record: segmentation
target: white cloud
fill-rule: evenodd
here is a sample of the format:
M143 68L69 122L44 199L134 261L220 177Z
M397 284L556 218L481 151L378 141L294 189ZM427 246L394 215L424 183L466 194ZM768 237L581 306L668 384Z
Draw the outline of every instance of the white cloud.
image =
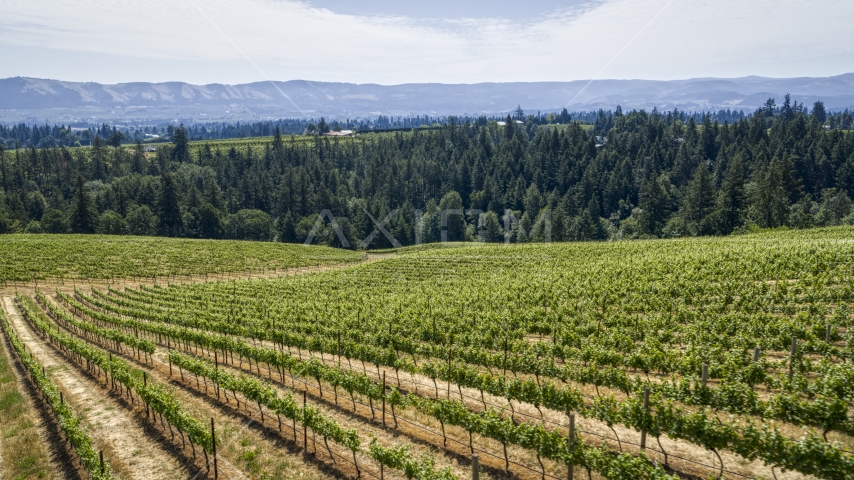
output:
M206 15L270 77L282 80L302 78L330 81L392 83L568 80L592 78L625 47L625 51L602 74L602 78L684 78L698 76L822 76L854 71L854 45L847 38L847 22L854 17L854 3L831 0L800 2L792 0L675 0L661 13L670 0L607 0L580 11L566 12L517 23L499 19L418 20L400 16L366 16L344 15L291 0L196 0L181 2L162 0L92 0L78 3L49 0L6 0L0 8L0 43L13 60L0 64L0 77L37 74L54 78L102 81L183 80L198 83L221 82L233 83L265 79L207 19ZM45 65L44 58L22 53L35 51L72 60ZM626 46L659 11L661 15L633 42ZM141 68L129 69L125 66L130 58ZM121 59L113 63L102 58Z

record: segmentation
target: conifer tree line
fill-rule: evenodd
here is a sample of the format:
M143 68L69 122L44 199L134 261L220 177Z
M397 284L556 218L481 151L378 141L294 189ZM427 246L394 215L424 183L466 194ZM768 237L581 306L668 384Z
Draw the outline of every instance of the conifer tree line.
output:
M185 127L184 132L191 140L211 140L273 136L276 130L283 134L324 133L332 130L349 129L361 132L397 130L442 126L454 121L463 123L467 120L483 125L494 120L504 120L504 116L457 117L437 116L392 116L380 115L372 118L344 119L285 118L276 120L253 122L209 122L192 124ZM33 146L38 148L90 146L99 143L113 146L140 141L153 144L172 141L176 125L162 121L151 120L149 125L116 124L111 126L106 124L77 126L24 124L0 125L0 144L8 150ZM607 113L603 111L557 112L545 112L527 116L519 106L512 114L513 119L531 121L539 125L568 123L571 119L591 124L607 122ZM827 121L830 128L850 129L854 121L850 112L846 110L827 114ZM729 110L715 112L712 117L722 123L726 121L732 123L744 116L744 112ZM691 116L701 122L703 113L689 113L676 111L677 116L685 122Z
M183 132L192 140L210 140L272 136L277 130L282 134L325 133L334 130L350 129L363 132L432 127L447 124L450 117L434 116L379 116L370 118L342 119L285 118L273 121L249 122L213 122L199 123L186 126ZM91 146L97 143L115 146L140 141L153 144L172 141L177 125L160 120L148 125L99 125L73 128L65 125L29 125L22 123L7 126L0 123L0 144L7 149L21 148L32 145L38 148ZM533 120L540 124L568 122L570 114L564 110L561 114L548 113L535 115ZM598 112L573 112L572 117L582 121L592 122L596 120ZM720 111L716 115L719 119L736 117L744 112ZM470 120L485 123L491 120L503 120L503 115L492 118L485 116Z
M719 122L715 115L689 116L675 112L600 112L591 123L543 124L531 115L518 122L509 115L504 123L450 119L442 128L336 138L313 136L307 141L277 135L268 143L218 149L204 142L191 143L185 128L174 129L172 142L147 155L141 144L126 146L97 142L90 148L17 148L0 154L0 228L1 232L127 234L304 242L324 210L329 210L352 247L358 246L387 215L385 227L401 245L442 240L505 242L505 211L513 214L511 241L542 241L549 223L552 241L604 240L729 234L754 228L798 228L854 223L854 136L848 130L829 126L829 116L819 102L809 109L787 99L779 106L772 100L753 114ZM328 220L324 217L314 243L343 246ZM382 234L373 236L369 249L392 246ZM446 212L446 228L442 228L442 212Z

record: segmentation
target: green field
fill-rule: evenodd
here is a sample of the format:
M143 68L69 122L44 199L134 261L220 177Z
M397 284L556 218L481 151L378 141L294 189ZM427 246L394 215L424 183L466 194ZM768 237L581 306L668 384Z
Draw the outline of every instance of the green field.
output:
M353 252L322 247L255 242L179 239L156 237L134 237L79 235L23 235L3 235L0 239L0 281L27 281L50 278L54 279L117 278L180 275L200 275L229 272L252 272L354 261L361 259L363 255Z
M273 135L264 137L252 137L236 139L206 140L195 140L190 142L191 151L195 152L202 148L210 147L212 151L220 151L225 152L232 148L238 149L250 147L261 149L272 146L274 139ZM397 134L410 135L413 133L406 131L400 131L398 132L368 132L360 133L358 137L331 137L327 139L334 143L344 143L375 140L381 138L393 137ZM311 144L319 140L325 140L327 137L313 135L283 135L282 140L285 145L298 145Z
M142 368L220 409L239 401L253 409L233 414L266 425L266 432L299 450L307 447L316 463L290 464L288 475L280 474L279 450L228 451L222 455L253 478L291 478L330 470L335 477L377 476L445 480L470 478L471 454L478 452L483 478L566 478L569 466L579 478L653 479L698 478L792 478L849 479L854 467L854 315L854 226L823 229L766 231L729 237L621 242L493 245L473 244L434 244L389 251L378 258L304 275L117 288L63 287L20 299L31 326L86 361L110 369ZM129 252L133 249L195 251L198 258L232 251L216 268L241 265L235 246L253 246L255 268L276 257L284 265L359 259L360 255L324 249L231 242L189 242L113 237L109 248ZM70 251L83 248L82 237L55 237L53 247ZM178 253L146 257L164 268L183 261ZM212 453L210 440L193 417L199 447ZM124 363L115 367L103 352L118 353L125 347ZM129 389L144 393L139 378L126 377ZM44 258L32 257L34 265L50 265ZM576 426L570 443L570 414Z

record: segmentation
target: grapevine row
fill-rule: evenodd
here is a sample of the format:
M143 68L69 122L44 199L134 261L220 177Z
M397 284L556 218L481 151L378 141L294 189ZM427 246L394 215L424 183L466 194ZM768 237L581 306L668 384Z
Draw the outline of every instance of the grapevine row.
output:
M64 402L58 387L48 378L43 369L25 347L12 328L1 309L0 311L0 321L7 336L18 358L26 368L31 378L51 409L63 433L74 448L75 452L81 463L93 480L108 480L112 479L108 463L103 461L100 455L95 449L91 438L82 423L82 417L74 414L70 406Z
M515 381L508 384L495 383L501 390L493 388L491 392L506 397L543 405L564 412L576 411L609 424L620 423L637 430L645 430L656 436L666 434L672 438L684 439L712 450L725 449L733 451L747 458L760 458L768 463L829 479L844 478L845 466L854 466L854 460L820 438L810 433L797 442L785 438L775 429L764 428L758 429L751 424L737 425L722 425L711 412L689 413L655 396L651 397L651 408L657 415L652 415L640 408L640 402L636 397L620 403L610 397L598 398L590 408L585 407L579 392L564 388L560 390L550 383L541 388L532 382ZM334 367L328 367L316 361L304 362L280 351L250 346L231 338L215 336L196 331L182 330L182 335L200 345L226 352L231 351L260 363L265 363L286 369L299 376L316 378L318 382L322 379L336 386L341 386L350 391L354 390L371 398L383 398L379 386L366 377L351 373L342 373ZM465 382L465 376L451 370L455 375L449 379L483 390L484 383ZM393 389L387 400L394 406L399 403ZM792 452L809 451L810 458L799 458ZM425 370L439 373L441 369L433 365ZM832 415L837 414L837 410L827 410Z
M648 388L661 397L682 401L690 405L706 406L731 412L785 420L797 425L810 425L822 428L824 435L834 430L853 435L854 426L848 418L844 390L833 396L819 394L815 400L804 400L796 394L774 394L769 401L761 401L754 391L746 383L725 380L718 388L710 388L696 382L694 388L688 379L665 381L661 383L645 382L636 377L633 381L624 371L609 367L604 369L571 365L558 366L539 362L537 372L566 381L616 388L627 394L640 394ZM397 354L348 341L343 342L315 337L308 339L297 334L263 330L249 337L268 339L280 344L332 354L340 354L347 357L404 370L413 374L418 373L488 392L496 396L541 405L562 412L574 410L581 401L579 395L565 389L558 391L551 383L544 392L539 382L508 380L503 376L480 373L470 368L454 368L451 372L428 362L419 367L408 361L401 362ZM461 359L477 365L473 360L483 359L486 354L474 354L471 349L464 353L451 349L444 351L431 351L435 356L447 352L449 360ZM195 328L218 331L218 325L201 325L195 321L187 321ZM230 332L245 333L249 328L235 325ZM521 371L529 373L529 369L520 364L515 364ZM747 376L754 370L742 369L742 375ZM499 366L507 364L503 362L494 362ZM77 293L87 300L91 298Z
M326 439L330 439L350 450L353 454L354 463L358 469L356 453L362 451L358 434L354 429L344 430L333 420L325 416L317 409L309 405L298 406L289 391L285 396L280 396L275 388L266 382L251 376L232 374L219 368L207 361L182 354L174 350L170 350L169 357L171 364L188 371L199 377L203 377L225 390L233 392L240 392L244 397L257 403L260 409L262 404L277 415L282 415L294 421L294 433L296 434L296 422L312 430ZM448 468L438 471L431 469L419 469L416 476L406 477L424 480L457 480ZM371 448L367 453L381 464L407 471L394 463L387 463L388 458L382 455L374 457L374 453L385 451ZM429 462L430 466L435 464L434 460Z
M128 393L135 392L150 409L165 419L170 428L174 425L182 436L186 434L192 446L198 445L202 447L206 457L208 452L212 451L212 440L211 433L205 424L195 419L182 410L180 404L166 387L149 381L132 370L126 362L107 355L103 351L75 338L53 326L31 299L22 296L20 300L25 318L40 332L61 349L99 369L112 384L117 384L125 388Z
M574 376L579 366L572 364L556 365L551 345L531 351L542 343L532 346L523 340L505 344L504 354L473 346L457 346L452 342L445 344L420 343L407 338L406 333L378 331L373 334L354 333L357 328L319 327L316 322L308 322L304 325L291 322L278 323L236 322L200 319L201 314L188 317L167 314L155 315L130 307L131 303L94 291L101 299L127 306L117 307L92 298L93 305L129 316L157 321L166 321L192 327L275 342L330 353L337 353L337 344L332 351L329 339L343 336L343 349L361 354L360 360L369 361L373 358L387 358L389 348L399 357L400 352L432 358L446 358L449 353L456 359L489 368L500 368L516 372L576 381ZM811 362L798 361L795 371L798 376L794 381L784 378L775 378L767 374L766 367L775 365L765 359L759 363L744 359L745 354L731 357L725 363L712 365L709 371L711 378L718 377L729 383L739 382L751 387L758 383L764 383L771 389L845 399L854 394L854 382L837 381L840 376L854 379L854 364L839 364L820 362L813 367ZM626 365L646 371L659 359L667 357L666 353L659 355L647 349L624 358L620 355L587 347L562 350L563 360L571 359L579 363L588 363L619 372L617 375L604 374L601 378L609 383L596 383L628 392L632 383L628 376L615 367ZM702 359L689 350L681 368L662 368L663 374L674 370L694 376L701 369ZM804 376L809 369L817 371L821 376L808 383ZM396 368L412 368L411 364L394 360ZM752 408L751 413L759 413L768 409ZM799 345L798 356L802 357L805 353ZM314 335L302 334L306 330L313 330ZM785 365L785 361L774 367L779 368ZM355 334L362 338L351 339Z
M642 455L637 457L627 454L613 456L600 449L587 447L582 441L577 441L575 449L570 450L566 439L560 432L549 432L542 427L515 423L491 409L483 413L470 412L463 403L419 397L412 395L403 396L392 386L392 393L388 394L389 404L404 408L410 406L445 423L462 427L473 433L497 440L505 445L512 444L533 450L544 457L567 464L577 464L595 471L615 471L620 468L622 478L655 479L675 479L664 473L660 466L653 465ZM220 372L206 360L194 359L173 351L169 353L173 364L184 366L197 375L205 377L216 383ZM384 395L380 386L370 382L366 382L370 387L364 392L372 397ZM374 448L368 451L379 456L374 459L381 462L388 461L387 451ZM270 386L268 395L259 395L252 389L244 396L257 395L268 401L276 394ZM241 388L238 382L220 384L226 389ZM319 363L313 362L316 369L325 369ZM350 449L358 449L358 443ZM274 411L278 412L275 407L269 407ZM345 388L352 385L345 383Z
M88 322L78 321L75 317L64 310L59 308L47 299L38 289L36 292L36 298L39 302L55 320L59 321L68 326L78 330L83 331L109 341L117 350L121 350L119 346L123 344L132 348L150 355L154 353L155 349L155 345L152 341L132 335L126 334L118 330L102 328Z

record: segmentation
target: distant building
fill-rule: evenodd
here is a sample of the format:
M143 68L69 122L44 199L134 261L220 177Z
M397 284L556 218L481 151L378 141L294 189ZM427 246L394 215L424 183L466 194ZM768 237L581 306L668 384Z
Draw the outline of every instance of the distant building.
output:
M322 134L325 136L345 136L349 137L354 135L354 131L352 130L342 130L340 131L332 131Z
M144 147L144 152L156 152L156 147L152 146L146 146L148 147Z

